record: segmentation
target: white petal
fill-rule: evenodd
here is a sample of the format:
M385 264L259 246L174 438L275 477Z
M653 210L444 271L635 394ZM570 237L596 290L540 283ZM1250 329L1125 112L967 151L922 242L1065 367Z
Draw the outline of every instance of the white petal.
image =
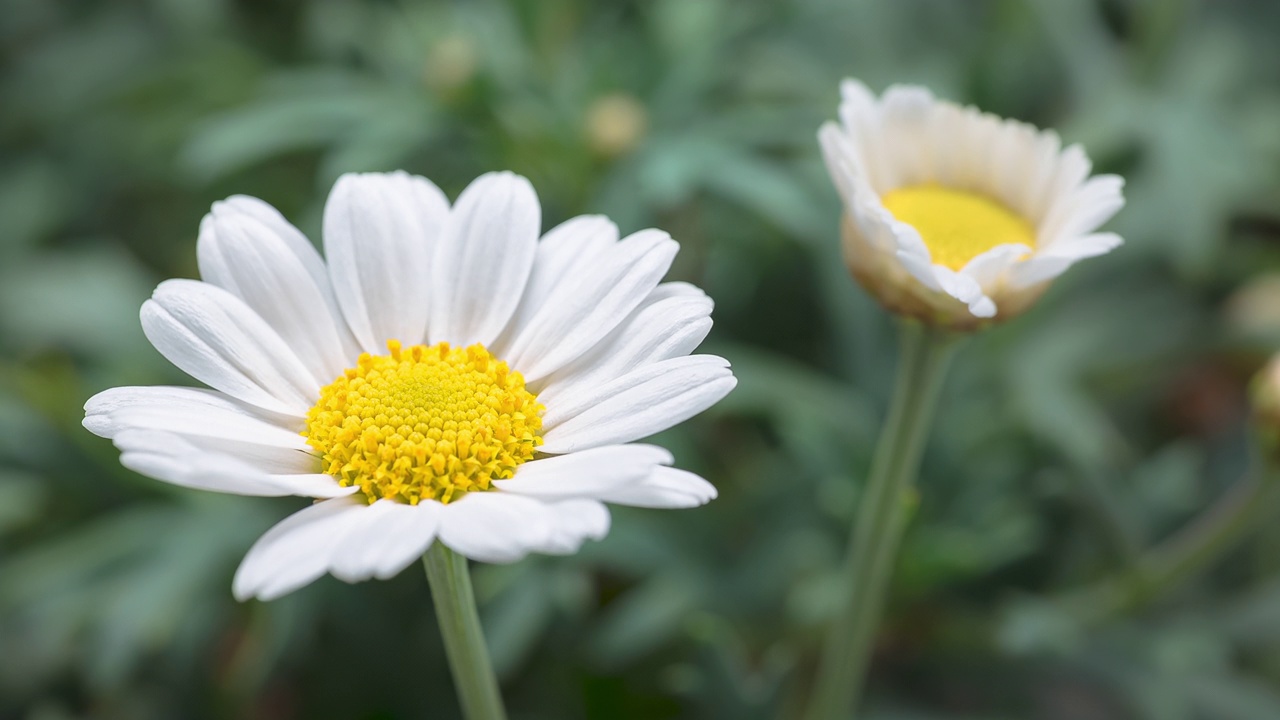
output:
M717 497L717 492L714 486L696 474L675 468L658 466L641 482L619 486L598 498L606 502L640 507L659 508L687 508L700 506Z
M908 273L923 285L926 289L937 292L943 291L938 278L934 270L935 266L927 253L923 254L909 250L900 249L895 252L897 258Z
M923 141L926 137L935 103L934 95L925 87L909 85L894 85L887 88L880 100L880 141L883 145L884 165L882 170L884 189L928 182L932 176L932 161L925 149ZM873 140L863 142L863 146L875 144Z
M597 256L615 245L619 238L618 227L605 216L588 215L573 218L548 231L538 243L533 266L526 288L504 336L513 336L530 321L552 295L568 278L590 272ZM493 348L495 353L506 358L510 338L504 338L507 342L500 342Z
M141 319L144 332L153 345L176 366L195 378L235 398L269 411L303 417L319 394L319 386L312 375L273 329L237 297L214 285L188 280L170 280L162 283L141 309Z
M338 498L312 505L290 516L266 532L249 551L237 571L233 583L233 594L240 600L257 597L263 600L275 599L315 580L325 573L332 555L369 507L360 498Z
M122 430L132 428L165 430L181 434L198 435L278 446L285 448L306 450L308 446L301 435L269 421L227 396L215 391L196 388L162 387L116 387L99 393L86 401L84 426L97 435L110 439Z
M207 282L225 289L240 298L272 327L294 351L319 382L327 384L347 366L350 347L342 342L347 333L344 321L331 310L332 293L326 276L319 285L309 266L320 259L315 250L293 227L288 228L298 239L291 242L253 215L238 211L245 202L224 202L215 204L211 213L202 220L197 250L201 276ZM299 251L307 254L308 261L299 256Z
M559 454L605 445L629 442L648 436L682 422L706 409L724 397L737 384L724 359L712 356L698 355L667 360L642 367L610 383L595 387L577 387L548 409L544 417L544 443L539 449L546 453Z
M475 492L445 506L442 513L439 540L454 551L471 559L483 562L498 563L514 562L548 544L553 535L551 513L543 502L504 492Z
M354 524L332 554L329 568L333 575L347 582L357 582L371 578L386 579L394 576L421 556L435 539L443 509L440 503L431 500L413 505L383 499L377 501L361 512L358 523Z
M207 450L176 434L153 430L131 429L117 433L113 443L120 449L122 465L147 476L184 487L251 496L274 496L297 495L316 497L331 497L351 494L355 489L341 487L332 477L316 473L296 474L271 474L235 456Z
M1055 206L1040 227L1041 249L1050 250L1058 243L1079 235L1093 231L1108 220L1124 206L1123 179L1113 175L1102 175L1091 178L1074 191L1068 198Z
M398 172L387 174L347 174L338 179L328 199L324 213L324 245L333 286L345 319L364 350L374 355L386 354L386 341L393 338L407 345L419 344L425 337L431 299L429 274L432 252L448 216L448 204L442 192L427 179Z
M266 473L308 474L316 472L320 465L302 435L262 416L244 405L218 392L194 388L168 387L124 387L110 389L91 398L86 404L85 428L103 437L112 438L126 430L157 430L177 434L199 449L232 456Z
M597 497L621 485L638 482L649 475L656 465L669 465L673 460L669 452L657 446L633 444L599 447L563 455L540 459L520 465L511 479L494 481L494 485L503 491L546 499L588 498Z
M678 250L678 244L663 231L649 230L636 233L597 255L589 273L579 273L568 277L519 332L505 357L513 367L519 368L527 381L537 381L583 354L618 325L648 296L668 270Z
M607 535L610 525L610 514L607 508L598 501L586 499L574 499L547 504L551 526L551 533L546 542L536 548L539 552L561 555L567 555L576 553L586 539L599 540Z
M995 315L996 308L992 299L985 294L982 288L973 277L956 272L945 266L934 264L933 269L934 275L943 292L966 304L970 312L977 317L991 317Z
M1010 286L1015 289L1022 289L1051 279L1058 276L1080 260L1105 254L1123 244L1123 240L1115 233L1097 233L1061 242L1050 249L1038 253L1031 258L1014 266L1009 273Z
M468 186L458 198L436 253L431 274L433 291L430 336L432 342L448 341L452 344L466 346L477 342L491 345L500 335L515 311L528 281L536 252L541 219L538 198L526 178L503 172L483 175Z
M699 290L682 283L670 283L655 290L648 299L591 350L544 380L538 392L540 400L545 404L553 403L576 385L597 386L612 381L641 366L689 354L704 340L712 326L713 301ZM683 288L681 292L669 292L668 286Z
M1000 280L1009 269L1022 258L1029 255L1033 252L1031 248L1023 244L1003 244L995 247L980 254L969 261L960 272L964 275L973 279L984 291L990 289L996 282Z

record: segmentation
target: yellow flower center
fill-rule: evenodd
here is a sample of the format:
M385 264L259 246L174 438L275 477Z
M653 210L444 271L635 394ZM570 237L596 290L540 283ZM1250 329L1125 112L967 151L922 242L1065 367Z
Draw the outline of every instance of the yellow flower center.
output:
M343 486L356 486L370 503L385 498L414 505L427 498L449 503L469 492L490 490L492 480L510 478L518 465L531 459L540 441L542 407L525 387L523 378L479 344L453 349L448 343L402 348L398 341L390 340L388 356L360 355L357 364L323 389L315 406L308 412L305 436L309 445L321 454L323 471L337 478Z
M1035 248L1035 231L1030 223L1000 203L980 194L948 188L935 184L922 184L892 190L882 197L882 204L897 219L916 228L929 250L933 262L957 270L962 269L970 260L999 245L1016 243Z

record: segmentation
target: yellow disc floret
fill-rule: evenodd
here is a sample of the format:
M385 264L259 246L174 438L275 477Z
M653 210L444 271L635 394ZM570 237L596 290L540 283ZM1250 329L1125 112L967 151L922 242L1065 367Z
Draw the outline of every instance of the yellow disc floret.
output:
M999 245L1015 243L1035 248L1035 231L1030 223L998 202L976 193L948 188L935 184L922 184L896 189L882 196L882 204L898 220L915 227L928 247L933 262L959 271L973 258Z
M469 492L490 490L493 480L511 478L518 465L532 458L540 440L542 406L525 387L523 377L478 344L463 349L442 343L429 347L421 345L404 348L394 340L388 342L389 356L360 355L356 366L322 389L319 401L308 413L305 433L308 444L322 456L322 471L335 477L344 486L356 486L370 503L383 498L411 504L430 498L448 504Z

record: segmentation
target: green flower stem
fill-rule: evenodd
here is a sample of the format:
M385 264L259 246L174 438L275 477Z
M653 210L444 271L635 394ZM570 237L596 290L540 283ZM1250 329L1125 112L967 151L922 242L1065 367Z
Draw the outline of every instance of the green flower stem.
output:
M843 578L844 605L829 634L806 715L809 720L849 720L858 701L900 542L913 504L915 478L945 372L958 336L910 322L901 327L901 355L892 404L878 443L852 531Z
M447 656L466 720L505 720L506 714L495 675L490 661L478 615L466 559L436 541L422 559L425 567Z

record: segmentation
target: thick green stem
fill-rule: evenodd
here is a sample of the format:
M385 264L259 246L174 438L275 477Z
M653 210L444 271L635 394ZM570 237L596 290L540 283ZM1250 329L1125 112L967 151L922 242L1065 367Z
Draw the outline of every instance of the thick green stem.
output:
M843 580L844 604L828 637L806 715L809 720L848 720L857 705L901 539L913 504L914 483L925 441L950 356L957 340L956 336L908 322L901 329L901 356L891 409L882 430L851 534Z
M447 656L466 720L505 720L506 716L497 681L490 661L478 615L466 559L436 541L423 558L438 621Z

